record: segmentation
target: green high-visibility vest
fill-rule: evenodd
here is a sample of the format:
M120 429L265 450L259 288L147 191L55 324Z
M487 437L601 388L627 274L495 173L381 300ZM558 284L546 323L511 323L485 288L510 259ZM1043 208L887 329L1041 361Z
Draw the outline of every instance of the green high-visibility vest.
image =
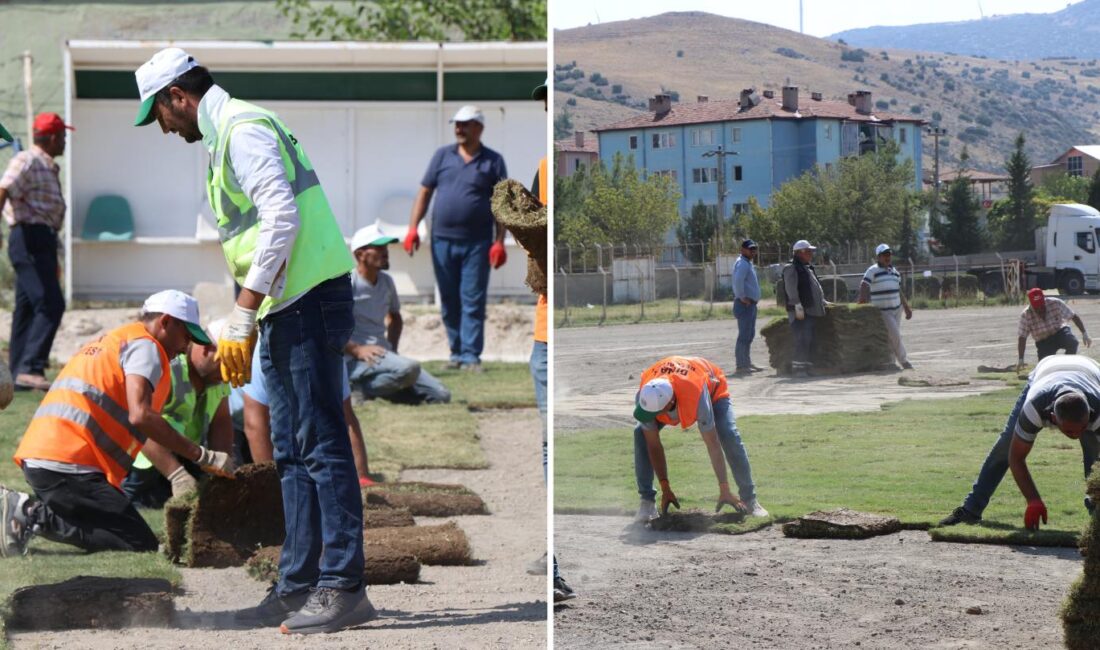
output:
M286 280L282 298L265 297L256 316L261 318L273 307L288 298L296 296L327 280L349 272L354 266L354 261L345 243L334 215L311 163L295 137L274 113L244 101L230 98L218 129L218 139L210 159L207 183L208 200L218 222L219 236L230 271L237 283L243 285L253 261L259 228L258 210L243 191L230 166L229 143L236 125L254 123L272 130L277 137L283 165L294 195L299 214L300 226L285 270Z

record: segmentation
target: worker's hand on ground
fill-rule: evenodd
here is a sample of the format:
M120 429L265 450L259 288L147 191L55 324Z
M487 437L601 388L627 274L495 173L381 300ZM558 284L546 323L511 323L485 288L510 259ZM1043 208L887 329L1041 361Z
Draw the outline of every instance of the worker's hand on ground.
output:
M910 308L908 304L904 305L903 305L905 317L906 320L910 320L912 317L913 313L911 307Z
M1086 347L1090 347L1092 342L1091 339L1087 333L1088 332L1082 332L1082 337L1084 346Z
M420 242L419 236L416 227L410 227L403 242L403 247L409 256L412 256L415 251L419 248Z
M716 513L720 512L723 506L726 505L732 506L737 513L744 513L748 511L747 507L743 501L736 497L729 491L728 484L719 484L720 492L715 510Z
M1027 507L1025 511L1024 519L1025 527L1030 530L1038 530L1040 518L1043 524L1047 524L1047 510L1044 503L1041 499L1034 499L1028 501Z
M1017 372L1021 371L1024 367L1025 365L1024 358L1020 357L1017 362L1015 370Z
M674 505L679 510L681 507L675 494L671 489L667 480L659 481L662 489L660 512L662 516L666 516L670 505Z
M234 387L242 386L250 381L252 355L256 339L256 310L251 310L235 305L221 333L218 343L217 359L221 362L222 379Z
M227 452L216 451L199 446L200 455L196 462L203 471L211 474L228 478L234 478L234 472L236 468L233 457Z
M506 263L507 256L504 244L502 241L496 241L491 246L488 252L490 264L493 269L498 269Z
M197 481L182 465L173 472L167 476L171 484L172 496L177 497L181 496L197 489Z
M385 355L386 351L382 346L376 345L360 345L356 350L356 357L370 365L374 365Z
M795 318L800 321L805 319L805 312L804 308L801 304L797 304L794 309L795 313Z

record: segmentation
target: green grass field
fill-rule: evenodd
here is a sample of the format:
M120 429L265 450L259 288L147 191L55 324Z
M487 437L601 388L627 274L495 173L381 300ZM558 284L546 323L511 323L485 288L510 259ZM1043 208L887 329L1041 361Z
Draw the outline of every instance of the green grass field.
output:
M931 526L961 503L1013 405L1020 388L1011 388L986 395L944 400L909 400L888 404L878 413L831 413L808 416L750 416L739 419L738 425L750 457L759 498L776 520L788 520L815 510L843 507L896 516L906 525ZM633 474L631 429L626 428L559 435L555 440L555 511L563 513L633 513L638 501ZM1084 484L1080 446L1052 429L1043 430L1027 462L1051 516L1044 539L1058 533L1062 540L1075 539L1088 520L1083 504ZM717 495L716 482L697 431L666 428L662 436L668 458L671 485L684 507L713 508ZM951 536L963 541L993 541L1011 535L1021 543L1029 543L1030 534L1021 529L1025 502L1008 473L983 516L988 525Z

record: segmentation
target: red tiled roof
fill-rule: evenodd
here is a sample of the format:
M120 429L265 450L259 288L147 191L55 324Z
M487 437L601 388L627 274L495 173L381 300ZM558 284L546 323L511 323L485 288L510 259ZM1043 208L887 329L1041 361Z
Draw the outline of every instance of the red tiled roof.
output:
M780 98L761 98L760 103L742 111L739 100L725 100L690 103L675 103L669 112L659 117L650 112L594 129L596 132L742 120L828 118L867 122L896 122L925 123L924 119L884 112L874 112L868 115L857 112L855 107L846 102L815 99L799 96L798 112L784 110Z
M578 147L573 137L555 141L554 146L555 150L568 153L584 153L599 154L598 138L593 135L586 135L583 146Z

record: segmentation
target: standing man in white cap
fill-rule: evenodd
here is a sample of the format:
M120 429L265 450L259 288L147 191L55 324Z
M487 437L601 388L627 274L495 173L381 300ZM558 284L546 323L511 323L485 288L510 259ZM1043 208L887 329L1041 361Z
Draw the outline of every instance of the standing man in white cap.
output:
M31 535L38 534L50 540L88 550L157 551L158 539L119 487L147 439L153 441L213 474L233 476L232 456L201 447L180 434L160 415L171 389L170 359L184 352L192 342L205 346L212 342L199 325L198 303L191 296L172 290L156 293L145 301L140 319L111 331L84 346L64 367L42 400L13 457L37 497L0 487L0 557L24 553Z
M411 256L420 244L418 227L433 197L431 247L434 273L441 300L441 316L447 333L450 350L450 366L480 373L490 266L495 270L505 263L504 229L496 222L491 212L490 201L495 184L507 177L505 162L500 154L482 144L481 138L484 127L484 115L478 107L468 105L460 108L452 118L456 143L439 148L430 161L412 209L409 228L403 244L405 251Z
M635 398L634 418L639 422L634 432L634 461L637 486L641 501L634 521L643 523L657 516L653 478L655 472L662 491L660 515L666 514L670 504L680 507L677 497L670 486L664 449L660 439L660 429L666 425L679 424L685 429L697 423L719 485L719 494L716 511L725 505L754 516L765 517L769 514L758 502L748 457L737 428L724 373L717 365L700 357L671 356L658 361L642 373L640 386ZM739 490L740 500L730 493L725 466L728 462Z
M314 168L297 138L275 113L231 97L195 59L177 47L159 51L135 72L142 103L134 125L158 123L164 133L176 133L188 143L202 142L210 156L207 191L231 274L242 289L217 344L224 378L234 387L249 382L258 321L262 336L260 360L269 396L275 461L280 476L287 536L282 549L279 580L259 606L238 612L238 623L257 626L278 625L283 633L331 632L364 623L377 615L365 593L361 497L348 438L341 397L342 350L353 328L350 272L354 264Z
M792 375L796 377L807 377L813 368L812 353L815 319L825 316L824 307L825 303L823 291L812 264L813 253L817 249L806 240L799 240L792 246L792 261L782 269L783 284L786 296L786 307L795 345L791 368Z
M880 310L888 335L890 344L897 362L904 369L913 369L901 339L900 331L901 317L903 311L906 320L912 319L912 311L901 288L901 275L892 264L892 251L889 245L883 243L876 247L876 262L866 270L860 285L858 304L864 304L868 302Z

